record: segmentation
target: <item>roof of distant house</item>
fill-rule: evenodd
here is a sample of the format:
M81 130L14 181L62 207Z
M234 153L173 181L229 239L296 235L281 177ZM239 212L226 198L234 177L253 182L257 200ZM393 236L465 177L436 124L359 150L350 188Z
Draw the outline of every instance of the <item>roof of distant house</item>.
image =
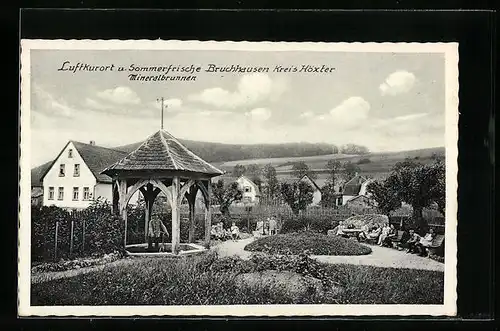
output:
M107 183L111 183L112 179L105 174L101 173L106 167L121 159L127 155L127 153L113 149L75 141L71 141L67 144L72 143L88 167L96 178L98 182ZM52 161L42 165L36 168L32 169L32 186L42 186L43 178L58 158L67 145L61 151L61 153Z
M246 180L254 186L256 195L259 196L260 196L260 192L259 187L256 183L246 176L244 175L240 175L236 180L236 181L240 179L240 178Z
M311 177L306 174L303 175L303 176L297 179L298 178L291 177L279 179L279 181L284 182L282 183L292 184L296 183L306 178L313 184L314 188L321 191L321 189L318 185Z
M345 195L352 196L356 196L358 195L361 188L361 185L368 179L363 176L357 175L344 184L343 194Z
M165 130L159 130L144 141L139 147L123 158L108 166L101 172L104 174L112 174L116 172L127 171L183 171L193 173L201 173L212 177L222 175L224 172L205 161L181 144L177 139Z

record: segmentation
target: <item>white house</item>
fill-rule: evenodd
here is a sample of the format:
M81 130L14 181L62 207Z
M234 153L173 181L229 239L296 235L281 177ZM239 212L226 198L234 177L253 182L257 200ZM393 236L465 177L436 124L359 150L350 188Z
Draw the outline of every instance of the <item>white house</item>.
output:
M73 209L82 209L88 207L94 199L101 198L111 201L112 197L112 179L106 175L101 173L106 167L120 160L129 154L126 152L98 146L92 141L88 144L74 141L69 141L54 160L48 165L41 165L44 169L39 178L32 178L32 190L39 184L43 189L43 205L46 206L54 205L59 207ZM130 203L134 203L138 200L139 193L138 193L130 199ZM32 174L39 172L32 170Z
M364 177L356 174L352 179L345 183L343 191L342 204L344 205L350 200L356 197L361 196L369 197L371 195L367 191L367 187L373 180Z
M321 189L315 181L306 174L297 180L298 179L286 179L282 181L291 184L293 184L299 182L304 182L310 185L313 189L313 200L310 206L318 206L320 203L322 198L322 194Z
M256 184L246 176L242 175L235 181L242 192L242 199L241 203L246 204L250 204L254 205L259 203L260 195L260 191L258 185Z

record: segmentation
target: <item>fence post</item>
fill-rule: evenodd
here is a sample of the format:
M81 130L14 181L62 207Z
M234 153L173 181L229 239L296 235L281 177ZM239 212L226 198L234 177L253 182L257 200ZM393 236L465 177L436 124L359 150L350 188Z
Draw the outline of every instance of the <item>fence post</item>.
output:
M82 253L84 252L85 246L85 228L86 224L85 222L85 218L83 218L82 229Z
M70 237L70 255L71 257L73 253L74 239L74 220L75 219L71 218L71 222Z
M56 221L55 235L55 239L54 256L54 260L57 261L57 247L58 237L59 221Z

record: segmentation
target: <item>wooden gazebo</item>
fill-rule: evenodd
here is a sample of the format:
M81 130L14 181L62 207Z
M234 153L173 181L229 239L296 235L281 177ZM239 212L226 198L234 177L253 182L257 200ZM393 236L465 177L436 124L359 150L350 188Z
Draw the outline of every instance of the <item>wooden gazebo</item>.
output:
M189 242L193 242L194 238L195 218L195 201L198 190L202 193L206 209L205 216L205 247L209 246L211 223L211 210L210 206L211 188L211 178L222 175L222 171L202 159L184 146L168 132L162 129L152 135L135 150L119 161L107 168L102 172L112 178L112 204L113 212L123 217L125 229L124 246L127 246L127 206L130 199L138 190L142 193L146 204L145 216L145 232L146 236L154 202L160 191L166 196L172 211L172 222L171 241L172 253L178 254L180 241L180 213L179 208L184 196L189 204L189 218L190 222L189 235Z

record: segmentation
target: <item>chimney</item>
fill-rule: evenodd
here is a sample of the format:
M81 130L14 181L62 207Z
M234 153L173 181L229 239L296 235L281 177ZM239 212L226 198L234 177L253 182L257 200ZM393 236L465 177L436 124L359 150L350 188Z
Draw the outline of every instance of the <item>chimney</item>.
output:
M88 144L95 146L95 141L94 140L90 140L90 143Z

